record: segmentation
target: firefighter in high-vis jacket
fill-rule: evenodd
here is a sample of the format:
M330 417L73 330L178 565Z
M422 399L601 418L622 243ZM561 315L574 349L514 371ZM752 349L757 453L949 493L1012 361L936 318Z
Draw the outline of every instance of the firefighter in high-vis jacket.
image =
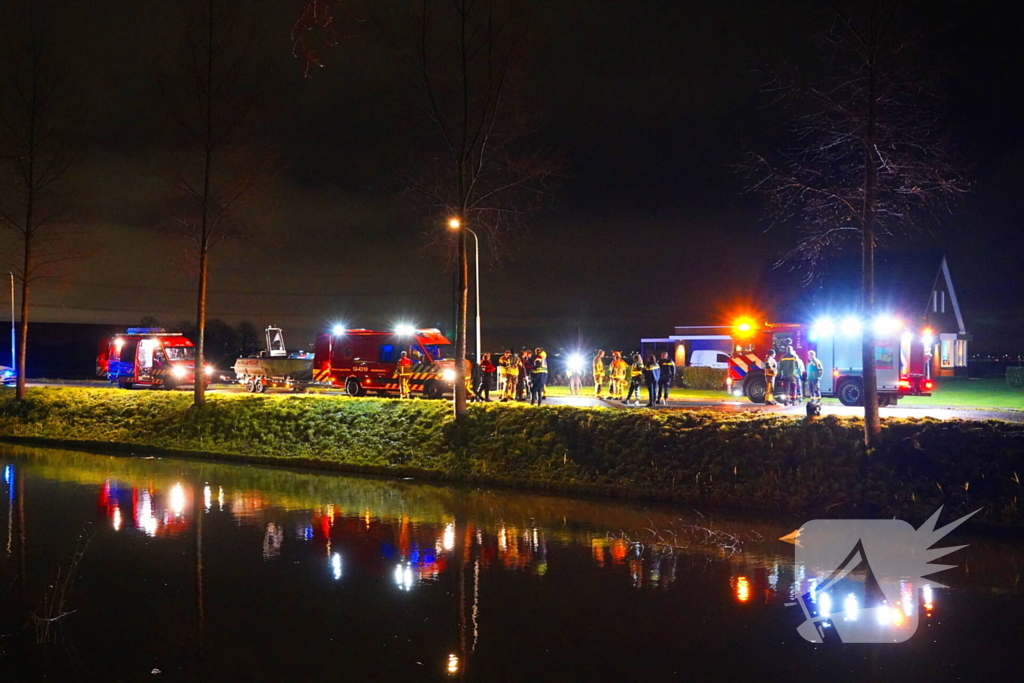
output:
M774 349L769 349L766 353L764 364L764 376L766 385L765 396L765 403L768 405L775 405L774 396L774 388L777 372L777 363L775 359L775 353Z
M598 350L597 355L593 358L592 368L595 384L595 397L602 400L602 387L605 382L606 370L604 360L604 350Z
M499 395L499 399L504 396L504 391L507 380L507 371L508 367L511 362L512 352L510 348L504 352L498 359L496 363L497 369L497 391Z
M412 373L413 362L408 356L408 351L402 351L399 359L396 364L396 375L399 384L400 398L405 399L410 398L410 380Z
M505 383L502 395L501 401L505 402L515 400L516 396L516 390L520 373L522 369L521 361L519 356L510 353L507 359L503 356L498 362L504 362L505 374Z
M635 405L639 405L642 385L643 381L644 364L640 354L634 354L629 370L630 381L627 396L622 403L628 403L631 399L635 399Z
M610 367L609 398L615 400L620 400L624 398L626 387L626 380L628 365L622 357L620 351L613 351Z

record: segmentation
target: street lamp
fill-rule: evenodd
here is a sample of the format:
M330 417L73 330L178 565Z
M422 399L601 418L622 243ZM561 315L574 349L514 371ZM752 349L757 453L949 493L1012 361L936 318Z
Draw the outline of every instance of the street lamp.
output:
M448 222L449 229L456 231L460 229L464 229L473 236L475 248L475 276L476 318L475 323L476 345L476 362L479 363L481 358L481 331L480 298L480 282L479 277L480 273L479 260L479 241L475 232L469 228L462 226L460 219L456 217L451 217Z

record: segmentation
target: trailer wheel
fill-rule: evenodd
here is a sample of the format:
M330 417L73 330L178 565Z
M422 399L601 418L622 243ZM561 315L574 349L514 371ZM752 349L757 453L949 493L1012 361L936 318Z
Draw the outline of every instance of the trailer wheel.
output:
M255 393L255 386L252 378L249 378L245 384L246 391L249 393Z
M745 395L754 403L764 403L766 399L767 388L766 379L762 376L753 378L745 383L743 387Z
M266 386L260 378L256 378L254 381L254 393L261 394L265 392Z
M423 394L425 398L433 400L443 399L443 388L439 382L435 380L429 380L424 385L423 390Z
M365 395L365 391L356 378L355 377L346 379L345 388L347 394L352 397L360 397Z
M858 379L846 379L838 386L838 396L841 403L846 406L862 406L864 399L864 391L862 381Z

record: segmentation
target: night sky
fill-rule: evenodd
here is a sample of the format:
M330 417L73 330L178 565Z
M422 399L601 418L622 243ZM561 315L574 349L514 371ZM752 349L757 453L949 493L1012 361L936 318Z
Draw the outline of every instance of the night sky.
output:
M788 234L763 231L761 199L742 193L742 182L731 168L746 146L770 150L778 121L757 89L766 65L807 58L807 32L817 27L825 3L550 0L535 4L518 97L536 121L535 144L564 158L565 173L551 200L496 263L485 242L482 279L485 346L544 345L625 346L641 337L670 334L674 325L713 324L749 297L763 267L788 246ZM326 65L307 80L291 51L290 32L299 0L258 0L248 4L263 36L257 51L269 64L258 112L262 139L279 152L276 169L247 210L255 226L251 238L222 245L213 255L209 317L283 325L293 346L339 320L355 327L378 327L404 319L423 326L450 325L453 274L443 247L431 243L423 217L411 209L400 179L426 132L417 113L394 103L404 67L360 15L359 2L339 13L340 44L322 52ZM75 266L60 283L38 285L33 311L37 321L132 323L151 315L168 327L194 316L194 282L167 227L169 118L159 88L178 34L173 1L48 1L47 36L58 58L67 60L81 104L77 134L82 151L71 175L80 223L92 233L99 253ZM1024 352L1024 272L1022 142L1024 64L1019 47L1022 12L1010 3L928 2L917 24L928 33L927 47L950 68L945 82L952 125L961 151L973 166L974 190L917 244L946 250L975 352ZM21 0L5 3L1 38L10 46Z

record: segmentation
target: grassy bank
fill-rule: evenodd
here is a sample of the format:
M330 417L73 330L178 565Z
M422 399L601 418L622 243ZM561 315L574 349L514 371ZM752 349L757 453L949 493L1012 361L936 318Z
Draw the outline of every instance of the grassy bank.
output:
M883 447L871 454L861 446L859 421L832 417L808 422L790 417L691 412L622 411L565 407L472 406L468 421L459 429L451 421L447 402L304 396L215 396L200 411L189 407L190 397L183 393L129 392L110 389L33 389L21 404L6 391L0 399L0 439L34 440L112 450L173 453L468 481L516 484L552 490L613 494L714 506L836 516L895 516L918 521L942 504L949 514L962 514L981 506L980 521L1023 527L1024 425L995 422L940 422L928 420L886 420Z

